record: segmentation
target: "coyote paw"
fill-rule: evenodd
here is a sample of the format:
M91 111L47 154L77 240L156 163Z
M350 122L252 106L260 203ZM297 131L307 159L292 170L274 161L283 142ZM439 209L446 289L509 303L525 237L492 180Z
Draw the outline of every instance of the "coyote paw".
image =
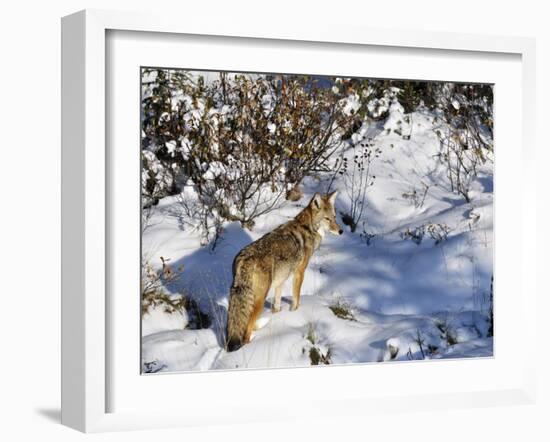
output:
M260 317L256 322L254 328L254 330L258 330L262 328L269 322L270 318L268 317Z
M280 306L278 307L273 306L271 309L272 313L277 313L281 311L281 307Z

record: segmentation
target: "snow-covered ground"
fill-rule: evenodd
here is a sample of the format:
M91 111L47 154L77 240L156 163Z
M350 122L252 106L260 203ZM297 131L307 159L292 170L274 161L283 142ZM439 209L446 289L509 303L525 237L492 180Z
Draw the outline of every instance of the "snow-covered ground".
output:
M358 143L369 140L382 152L370 167L376 183L368 190L364 221L354 234L338 220L346 232L340 236L327 235L313 257L305 274L300 309L290 313L291 280L287 281L283 293L283 311L271 314L269 297L251 343L232 353L223 350L226 316L233 258L243 247L295 216L307 204L314 193L326 189L328 178L306 179L302 186L305 196L297 202L286 201L281 208L259 218L251 232L236 223L227 224L215 250L201 245L198 232L183 227L173 213L177 211L177 197L165 197L155 208L143 236L143 257L153 265L160 266L160 257L169 258L171 267L184 266L181 278L165 288L172 293L183 293L195 300L212 321L208 328L197 329L185 328L188 319L156 311L143 317L142 364L144 372L304 366L313 362L337 364L423 359L492 356L493 338L488 336L488 316L493 264L493 208L492 165L484 165L472 186L470 203L450 190L445 168L438 159L439 142L434 130L434 116L423 109L411 114L408 123L395 101L387 120L362 127L353 139ZM351 204L343 180L338 177L331 188L340 190L336 203L337 212L343 211ZM352 162L355 150L349 147L344 153Z

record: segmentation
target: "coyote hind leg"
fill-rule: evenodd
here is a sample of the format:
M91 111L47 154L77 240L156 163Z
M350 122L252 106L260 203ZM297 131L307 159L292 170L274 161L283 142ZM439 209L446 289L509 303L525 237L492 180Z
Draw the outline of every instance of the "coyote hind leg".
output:
M262 290L263 296L257 296L255 299L254 307L249 319L243 341L244 344L249 343L251 339L252 333L254 331L256 322L263 310L265 299L267 295L269 289L269 285L266 289Z

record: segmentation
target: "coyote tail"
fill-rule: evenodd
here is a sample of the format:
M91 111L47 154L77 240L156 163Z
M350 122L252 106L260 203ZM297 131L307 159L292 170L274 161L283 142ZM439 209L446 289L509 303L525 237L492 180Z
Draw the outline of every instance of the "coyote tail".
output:
M246 331L254 306L254 292L250 281L243 275L247 272L241 272L240 264L238 261L235 267L234 278L230 293L227 322L227 351L231 352L237 350L243 345Z

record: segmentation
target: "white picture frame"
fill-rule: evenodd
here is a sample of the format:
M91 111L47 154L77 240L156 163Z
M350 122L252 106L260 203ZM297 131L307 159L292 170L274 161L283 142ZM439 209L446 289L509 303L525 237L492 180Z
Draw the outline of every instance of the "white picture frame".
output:
M521 143L517 148L522 161L522 187L518 190L522 203L518 251L521 264L521 306L523 312L521 328L526 350L535 346L535 322L525 318L536 318L535 266L526 257L535 255L535 209L534 174L530 174L534 159L535 44L533 39L513 37L497 37L461 34L379 30L335 25L323 27L303 26L295 29L291 24L273 24L195 19L183 22L176 17L138 13L87 10L62 18L62 351L62 424L87 432L194 425L206 425L214 419L199 406L194 410L165 410L113 411L109 405L109 393L112 388L109 371L111 357L108 333L111 314L107 295L110 231L107 227L109 194L106 122L107 117L106 36L109 31L131 31L246 39L267 39L274 41L337 44L341 47L361 45L376 46L380 48L424 49L434 51L465 51L477 54L510 54L521 58L522 96ZM253 402L242 401L234 406L241 412L238 418L228 412L224 418L221 402L216 422L246 422L328 414L336 414L331 404L338 400L337 415L361 415L377 410L390 412L411 410L530 403L534 402L536 361L528 357L515 372L514 378L499 388L464 390L460 392L404 395L397 392L373 397L360 392L353 396L335 394L328 400L313 398L308 401L311 406L281 404L281 398L274 398L272 406L261 407ZM223 383L224 376L262 377L266 372L217 373L217 383ZM353 366L353 377L366 370L379 374L381 366ZM303 368L278 371L281 380L292 371ZM164 383L176 382L177 376L164 376ZM402 370L394 365L386 370ZM318 370L314 376L325 376Z

